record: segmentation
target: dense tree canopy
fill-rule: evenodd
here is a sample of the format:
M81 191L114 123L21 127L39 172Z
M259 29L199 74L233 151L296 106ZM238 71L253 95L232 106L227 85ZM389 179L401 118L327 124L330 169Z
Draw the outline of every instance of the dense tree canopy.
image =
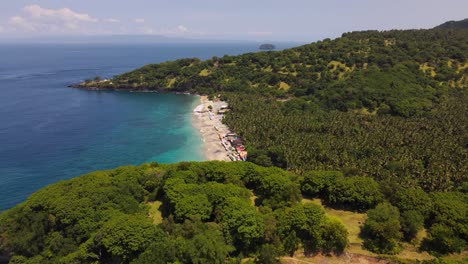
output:
M341 205L350 208L363 211L374 207L383 200L383 196L379 190L379 184L371 178L358 176L351 176L353 177L340 178L332 185L328 189L328 193L327 202L334 205Z
M271 164L297 172L306 172L312 170L340 170L352 172L351 174L370 176L375 179L396 182L403 187L420 187L426 190L449 190L458 186L468 180L468 151L466 143L466 131L468 131L468 118L467 91L455 92L443 102L424 116L407 118L385 115L350 112L323 112L312 107L310 102L302 99L293 99L286 102L280 102L270 97L262 98L261 96L232 94L227 95L232 111L224 118L227 125L243 137L250 151L257 152L249 156L249 160L263 165L267 158ZM259 163L258 158L263 155L262 159Z
M185 162L172 165L147 164L135 167L123 167L108 171L97 172L49 186L31 196L27 201L0 215L0 255L14 263L107 263L112 262L131 263L223 263L227 259L235 259L240 256L251 256L259 261L263 259L274 263L278 255L293 254L298 248L303 248L307 254L322 253L341 253L346 249L348 242L348 232L340 220L327 215L322 207L311 203L300 203L300 184L303 190L315 182L274 167L266 168L246 162L216 162L194 163ZM467 233L467 200L465 192L436 192L429 195L419 190L402 189L391 196L384 196L377 183L370 177L349 176L351 172L322 171L308 173L306 177L318 176L317 186L327 186L326 194L341 206L362 210L386 198L401 209L384 202L368 212L369 217L363 227L367 247L376 252L395 253L403 233L408 241L425 225L429 234L423 244L425 249L435 254L444 254L461 251L466 247ZM155 212L148 210L155 200L162 204L156 213L161 215L155 218ZM420 195L427 205L421 203L414 197ZM334 179L325 182L321 177Z
M298 204L300 193L297 177L290 173L277 168L264 168L245 162L232 163L220 162L192 163L185 162L172 165L147 164L135 167L122 167L114 170L97 172L49 186L31 196L27 201L0 215L0 255L14 262L27 263L93 263L172 263L178 261L184 263L223 263L229 258L236 258L239 254L256 256L272 260L284 253L287 243L280 240L291 231L297 231L298 237L295 246L305 246L309 251L342 252L347 245L346 230L340 222L327 217L319 206ZM158 211L161 220L155 223L148 208L154 200L162 202Z
M289 254L299 247L298 243L302 243L306 253L313 253L321 250L325 252L342 252L345 248L347 244L347 231L343 224L335 219L326 217L325 213L322 208L314 204L309 203L307 204L298 204L290 208L287 208L283 211L278 211L278 226L279 234L284 244L284 247Z
M447 88L466 86L467 31L461 30L434 29L428 30L385 31L387 32L369 31L345 33L342 37L332 40L328 39L295 48L274 52L265 52L251 53L235 56L216 57L205 62L195 58L148 65L134 71L120 75L107 82L91 82L83 85L112 89L155 90L191 91L201 93L208 93L232 91L236 92L257 90L266 91L281 96L306 97L315 106L330 110L335 109L341 111L364 108L372 112L376 110L402 116L408 116L418 114L432 108L447 93Z
M425 241L425 247L427 250L441 254L446 254L454 252L460 252L466 248L468 244L468 198L467 194L456 192L441 193L432 193L433 204L433 208L430 214L430 221L431 225L429 231L430 236Z
M388 203L381 203L374 209L368 211L368 218L364 224L363 229L363 234L365 238L365 242L364 245L371 251L379 253L395 253L399 250L398 243L399 240L402 236L400 229L399 212L397 208Z

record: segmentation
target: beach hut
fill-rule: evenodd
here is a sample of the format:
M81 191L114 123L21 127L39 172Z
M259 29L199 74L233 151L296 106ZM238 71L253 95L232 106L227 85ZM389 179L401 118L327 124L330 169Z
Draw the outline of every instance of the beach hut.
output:
M239 153L243 151L245 151L245 147L242 145L238 145L240 146L236 146L236 151Z
M231 144L234 146L242 146L243 144L242 140L238 138L231 140Z
M218 108L221 110L227 110L229 108L228 105L224 104L226 105L222 105Z
M204 109L204 105L199 105L192 111L195 113L203 113L207 111Z
M244 161L247 161L247 157L248 155L247 151L241 151L239 154L240 158Z

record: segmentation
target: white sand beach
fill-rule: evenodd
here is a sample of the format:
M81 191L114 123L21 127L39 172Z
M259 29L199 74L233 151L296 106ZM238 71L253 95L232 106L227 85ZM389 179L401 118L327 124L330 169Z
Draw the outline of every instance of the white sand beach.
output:
M207 96L200 96L200 104L194 110L192 114L193 126L200 131L204 145L204 151L206 160L212 160L231 161L227 154L227 152L221 143L219 135L224 135L230 132L229 128L221 122L222 115L217 114L219 109L227 103L218 100L216 102L209 100ZM212 111L210 112L208 107L212 105Z

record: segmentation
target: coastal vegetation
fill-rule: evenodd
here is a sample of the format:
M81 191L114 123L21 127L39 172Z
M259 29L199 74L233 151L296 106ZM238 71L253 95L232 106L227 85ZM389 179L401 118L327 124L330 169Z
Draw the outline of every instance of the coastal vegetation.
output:
M280 256L293 255L300 248L306 255L323 254L339 254L349 247L348 231L341 218L331 215L318 204L303 201L302 195L312 195L311 189L318 190L314 196L328 195L339 199L325 199L327 206L342 207L347 201L352 201L352 208L364 212L375 202L380 202L375 208L368 211L368 218L362 226L363 246L371 251L381 253L397 253L405 239L411 239L423 228L430 230L430 235L423 240L421 248L440 255L462 251L466 246L467 228L466 217L468 196L466 192L435 192L428 194L419 189L402 188L391 194L383 192L385 185L374 182L371 178L359 176L347 176L337 171L311 171L304 177L273 167L263 167L246 162L224 162L215 161L201 163L189 162L167 165L154 163L123 167L107 171L100 171L51 185L37 192L20 205L3 213L0 217L0 257L13 263L236 263L246 257L257 263L276 263ZM310 182L311 174L330 179L341 184L321 184L328 181ZM369 185L363 191L355 186L367 181Z
M423 114L436 106L452 90L466 87L468 67L466 42L468 31L464 29L457 30L434 29L426 30L387 31L385 32L371 31L344 33L342 37L333 40L327 39L295 48L279 51L251 53L235 56L217 57L204 61L194 58L148 65L134 71L117 76L111 80L85 85L105 89L158 90L185 91L207 94L232 91L236 92L257 91L262 94L268 93L280 98L304 98L311 106L329 111L334 110L345 111L360 110L372 113L377 112L406 117Z
M396 185L410 187L420 187L427 191L437 190L442 191L455 189L467 181L468 169L468 154L466 142L466 135L468 120L467 91L455 91L433 109L420 116L403 117L386 114L372 114L353 111L344 112L338 111L325 112L312 107L306 99L296 98L283 103L274 98L232 93L228 97L232 111L225 117L226 124L243 138L248 148L250 161L266 166L278 166L301 174L310 170L344 170L352 173L369 176L378 181L386 181L391 186Z
M172 165L147 164L136 167L122 167L108 171L95 172L81 177L51 185L34 194L25 202L1 215L0 228L0 251L3 259L10 259L10 263L89 263L97 261L104 263L174 263L178 261L185 263L224 263L227 258L234 260L239 257L254 255L262 251L262 257L276 251L274 258L285 252L292 253L301 245L310 252L342 252L347 244L347 231L340 222L327 216L321 207L311 204L303 205L299 203L301 195L297 176L277 168L265 168L243 162L232 163L222 162L190 163L185 162ZM158 224L154 223L154 214L159 214L162 219ZM152 204L160 204L156 211L151 208Z
M298 250L309 256L317 254L334 255L358 246L362 252L396 256L411 247L438 257L433 263L442 263L448 254L466 252L468 244L468 103L468 30L442 27L430 30L378 31L350 32L334 40L329 39L287 50L252 53L236 56L215 57L209 60L187 59L149 65L109 80L94 79L78 86L91 89L149 90L201 93L227 100L230 109L223 121L242 138L249 151L249 162L212 162L163 165L154 163L97 172L49 186L32 195L27 201L0 215L0 259L18 263L236 263L248 261L258 263L277 263L281 256L293 256ZM351 225L344 216L359 220Z

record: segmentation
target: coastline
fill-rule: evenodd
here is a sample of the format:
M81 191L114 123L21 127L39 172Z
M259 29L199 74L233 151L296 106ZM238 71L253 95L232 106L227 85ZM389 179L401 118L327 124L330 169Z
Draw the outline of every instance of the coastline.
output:
M223 138L232 131L222 122L223 115L218 113L222 106L227 105L226 102L217 100L213 101L208 99L208 96L195 94L189 92L171 91L165 88L155 89L133 88L129 89L115 88L106 88L90 86L86 86L81 84L77 84L69 85L70 88L74 88L95 91L135 92L152 93L169 93L199 96L199 102L193 111L191 111L191 122L193 127L197 130L201 137L202 145L201 156L207 161L215 160L224 161L240 160L240 157L231 150L227 150L227 145L222 145L227 143L225 139L221 140ZM212 111L209 111L208 105L212 107Z
M72 88L91 91L101 91L106 92L104 91L119 92L127 92L148 93L168 93L179 94L194 95L198 95L195 93L193 93L185 91L171 91L170 89L166 88L149 89L143 88L134 88L136 87L128 88L121 88L123 87L117 88L102 87L92 86L87 86L82 83L78 83L80 84L72 84L67 86L67 87Z
M207 96L200 96L200 102L191 114L192 120L192 124L200 133L203 143L203 153L206 160L211 161L209 160L231 161L226 150L221 143L219 136L219 134L225 135L230 132L229 128L221 122L222 115L216 114L220 108L226 102L218 101L214 102L210 100L209 101ZM208 106L213 106L213 113L208 111Z

